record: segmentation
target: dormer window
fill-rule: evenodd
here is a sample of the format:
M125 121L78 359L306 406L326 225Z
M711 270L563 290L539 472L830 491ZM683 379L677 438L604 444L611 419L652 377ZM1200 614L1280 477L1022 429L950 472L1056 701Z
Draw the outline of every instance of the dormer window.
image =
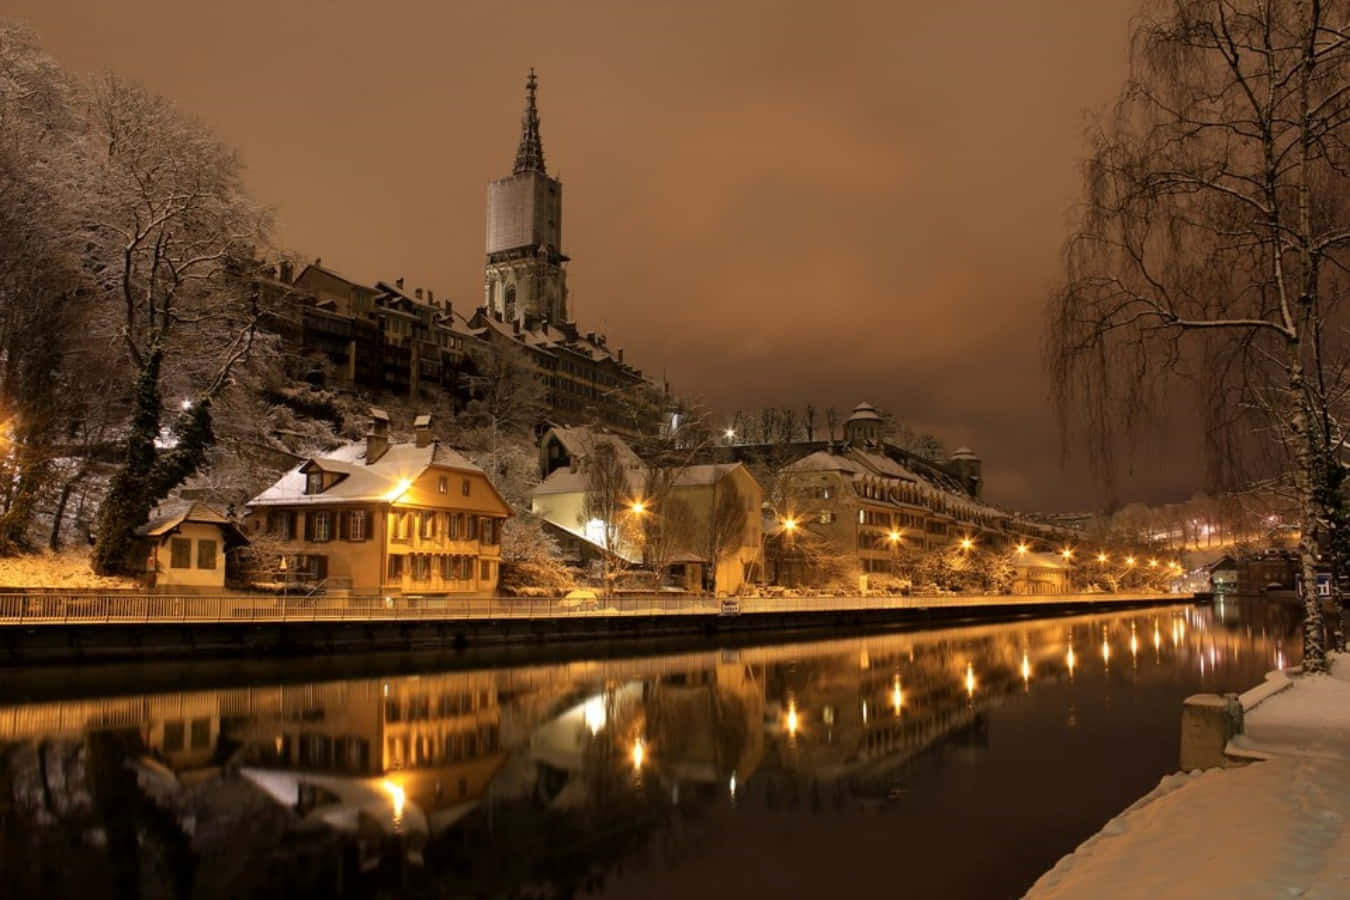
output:
M307 473L306 488L305 493L309 495L318 494L322 492L324 488L322 471L312 471Z

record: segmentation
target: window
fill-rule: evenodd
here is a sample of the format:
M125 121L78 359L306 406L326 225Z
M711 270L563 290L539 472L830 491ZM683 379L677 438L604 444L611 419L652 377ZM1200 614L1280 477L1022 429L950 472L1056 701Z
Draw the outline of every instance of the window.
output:
M288 511L269 511L267 521L267 532L284 540L291 540L294 534L293 521L293 513Z
M186 538L172 538L170 542L171 556L170 567L178 569L186 569L191 567L191 540Z
M866 524L866 511L861 509L860 508L858 515L858 520L860 524Z
M448 477L444 476L441 476L438 481L438 490L441 495L448 494Z
M368 514L366 510L353 510L348 513L348 540L353 541L363 541L367 539L368 527Z
M482 560L480 563L480 579L485 582L490 580L490 562L486 560Z
M419 581L424 581L430 579L430 556L425 554L420 554L413 557L413 579Z
M462 495L466 497L470 496L471 490L471 482L468 478L462 480Z
M305 494L320 494L323 490L323 473L320 471L312 471L307 474L306 487Z
M183 721L165 722L164 731L163 748L165 752L177 752L185 748L185 726Z
M443 581L448 581L453 579L453 557L443 554L440 558L440 576Z
M820 524L829 524L833 522L834 518L833 511L822 511L819 516L819 520Z
M436 533L436 517L435 513L426 512L419 513L420 525L420 538L427 539L435 537Z
M197 542L197 568L205 570L215 570L217 566L217 544L215 540L204 539Z
M319 511L311 514L312 518L311 533L311 540L315 542L325 542L331 539L331 517L329 511Z
M405 513L390 513L394 523L394 540L405 542L409 540L409 514Z
M478 540L478 529L479 521L477 516L468 516L467 521L468 527L466 537L469 540Z
M388 562L388 578L392 580L397 579L401 579L403 572L403 555L390 555Z
M190 733L191 745L192 749L198 749L208 747L210 743L210 719L206 718L196 718L191 721L191 729Z
M461 563L460 578L466 581L472 579L472 558L468 556L460 556Z

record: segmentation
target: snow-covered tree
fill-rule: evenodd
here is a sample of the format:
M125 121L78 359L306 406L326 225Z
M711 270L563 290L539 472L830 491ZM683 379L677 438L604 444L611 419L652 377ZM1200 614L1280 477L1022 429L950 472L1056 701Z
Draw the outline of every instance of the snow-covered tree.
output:
M1202 384L1201 420L1208 434L1223 437L1230 454L1250 447L1253 432L1292 477L1301 517L1300 553L1305 614L1304 667L1313 672L1326 670L1322 614L1315 588L1319 536L1326 534L1328 513L1317 486L1328 454L1339 455L1346 347L1338 311L1348 286L1343 276L1350 254L1350 4L1292 0L1159 0L1147 3L1135 27L1130 73L1112 120L1098 131L1085 171L1085 197L1080 220L1066 247L1067 279L1051 303L1050 369L1066 428L1083 433L1109 490L1121 434L1165 406L1163 393L1189 377Z

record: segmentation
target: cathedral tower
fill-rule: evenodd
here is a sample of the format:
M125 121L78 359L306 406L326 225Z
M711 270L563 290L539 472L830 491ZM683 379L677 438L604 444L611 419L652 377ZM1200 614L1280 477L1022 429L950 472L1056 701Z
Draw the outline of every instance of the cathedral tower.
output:
M490 182L488 187L485 282L485 307L505 321L519 321L526 328L536 327L543 319L555 323L566 321L568 313L564 265L569 259L561 252L561 183L546 173L536 105L537 80L532 68L526 82L526 105L522 121L522 130L512 175Z

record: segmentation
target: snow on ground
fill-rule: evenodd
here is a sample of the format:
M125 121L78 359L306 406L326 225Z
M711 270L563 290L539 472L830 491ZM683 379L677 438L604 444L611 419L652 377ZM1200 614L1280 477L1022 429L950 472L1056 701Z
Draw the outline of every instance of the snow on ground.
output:
M71 550L58 553L47 552L4 558L0 558L0 589L21 587L30 588L44 587L69 589L90 588L134 588L139 586L135 579L99 576L93 573L90 567L90 553L86 550Z
M1350 898L1350 760L1350 656L1334 656L1332 675L1297 678L1292 687L1267 699L1246 715L1245 734L1233 742L1242 748L1274 755L1270 760L1238 768L1171 775L1040 878L1027 894L1028 898L1156 898L1222 896L1226 898Z

